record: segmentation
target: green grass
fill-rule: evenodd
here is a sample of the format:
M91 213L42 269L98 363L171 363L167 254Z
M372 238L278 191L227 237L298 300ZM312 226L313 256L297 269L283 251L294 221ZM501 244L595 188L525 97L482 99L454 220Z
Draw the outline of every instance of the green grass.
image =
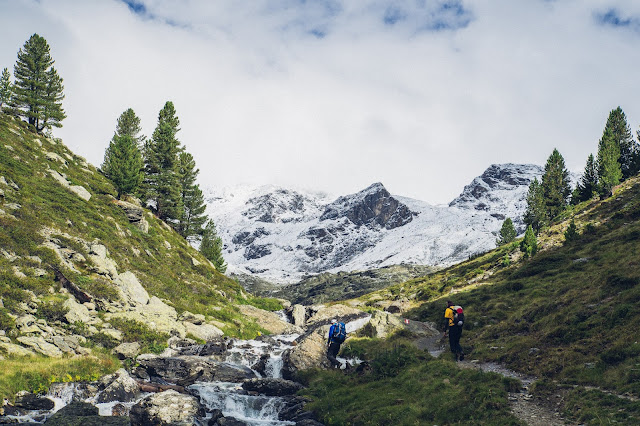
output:
M93 356L70 358L47 358L42 356L9 358L2 361L2 369L0 369L0 398L6 398L12 400L17 392L24 390L36 393L46 392L51 384L57 382L82 381L93 381L104 375L109 374L120 368L120 363L114 356L95 351Z
M312 400L306 407L314 411L321 421L328 425L363 425L472 424L517 425L521 424L509 411L507 392L517 390L520 386L514 379L505 379L495 373L485 373L475 370L461 370L452 362L433 358L429 355L416 349L409 341L399 338L386 341L377 339L351 339L343 352L347 356L356 356L369 362L370 369L363 372L344 373L333 370L309 370L302 372L300 378L308 387L300 393Z

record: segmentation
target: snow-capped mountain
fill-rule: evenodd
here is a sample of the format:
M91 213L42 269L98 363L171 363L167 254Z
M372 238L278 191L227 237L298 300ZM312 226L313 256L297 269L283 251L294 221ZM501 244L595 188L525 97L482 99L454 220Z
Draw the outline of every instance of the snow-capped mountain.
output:
M376 183L360 192L335 199L326 194L267 186L258 187L242 186L218 191L205 189L208 215L214 220L225 247L224 253L230 272L252 274L273 282L286 283L299 281L303 276L324 272L363 270L403 263L430 265L449 265L465 259L471 255L495 247L495 239L505 217L511 217L518 226L526 205L526 196L529 183L544 172L538 165L493 165L464 189L463 193L447 206L433 206L423 201L391 195L381 183Z

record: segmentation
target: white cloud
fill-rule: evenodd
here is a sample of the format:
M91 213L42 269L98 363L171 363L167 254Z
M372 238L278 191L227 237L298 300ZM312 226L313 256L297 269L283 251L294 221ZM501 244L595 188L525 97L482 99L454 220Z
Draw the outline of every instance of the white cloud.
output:
M17 50L34 31L47 38L65 85L67 120L57 133L73 150L99 165L120 113L131 106L141 118L145 134L151 135L160 109L167 99L175 102L182 129L178 136L197 160L202 184L225 185L246 182L305 186L338 194L354 192L380 180L393 193L439 203L453 199L469 181L494 162L542 163L556 146L572 169L581 170L589 153L595 150L609 110L621 105L634 131L638 129L640 109L634 95L640 92L638 45L640 35L632 25L614 25L610 22L638 22L640 7L632 1L436 1L256 0L240 4L231 0L144 1L145 13L134 14L125 3L113 0L75 1L68 0L14 1L0 0L0 66L12 68ZM617 12L607 25L596 18L612 10Z

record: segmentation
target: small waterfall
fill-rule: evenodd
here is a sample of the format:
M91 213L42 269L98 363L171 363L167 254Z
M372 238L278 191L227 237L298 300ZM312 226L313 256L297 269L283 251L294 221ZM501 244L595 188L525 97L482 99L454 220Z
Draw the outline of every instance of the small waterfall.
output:
M78 384L71 382L69 383L56 383L51 385L49 391L46 396L54 402L54 408L51 412L56 412L73 401L75 395L76 395Z
M222 382L204 383L195 383L190 388L198 393L201 400L208 410L220 409L225 416L232 417L245 422L250 425L291 425L295 424L294 422L282 421L278 420L278 414L286 405L284 400L278 397L258 396L246 395L242 393L242 389L237 383L226 383Z
M282 378L282 374L283 360L281 354L279 355L271 355L266 363L265 372L266 377L275 378Z

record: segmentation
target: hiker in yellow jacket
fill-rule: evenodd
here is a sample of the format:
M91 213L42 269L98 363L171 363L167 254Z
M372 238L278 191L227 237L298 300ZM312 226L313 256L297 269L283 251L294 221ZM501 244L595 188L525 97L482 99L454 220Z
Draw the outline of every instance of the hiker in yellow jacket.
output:
M453 354L456 361L464 359L464 355L463 350L459 342L462 334L462 323L460 323L455 320L456 316L456 308L459 308L462 313L462 307L455 307L452 301L448 300L444 315L444 336L445 338L448 332L449 338L450 349Z

